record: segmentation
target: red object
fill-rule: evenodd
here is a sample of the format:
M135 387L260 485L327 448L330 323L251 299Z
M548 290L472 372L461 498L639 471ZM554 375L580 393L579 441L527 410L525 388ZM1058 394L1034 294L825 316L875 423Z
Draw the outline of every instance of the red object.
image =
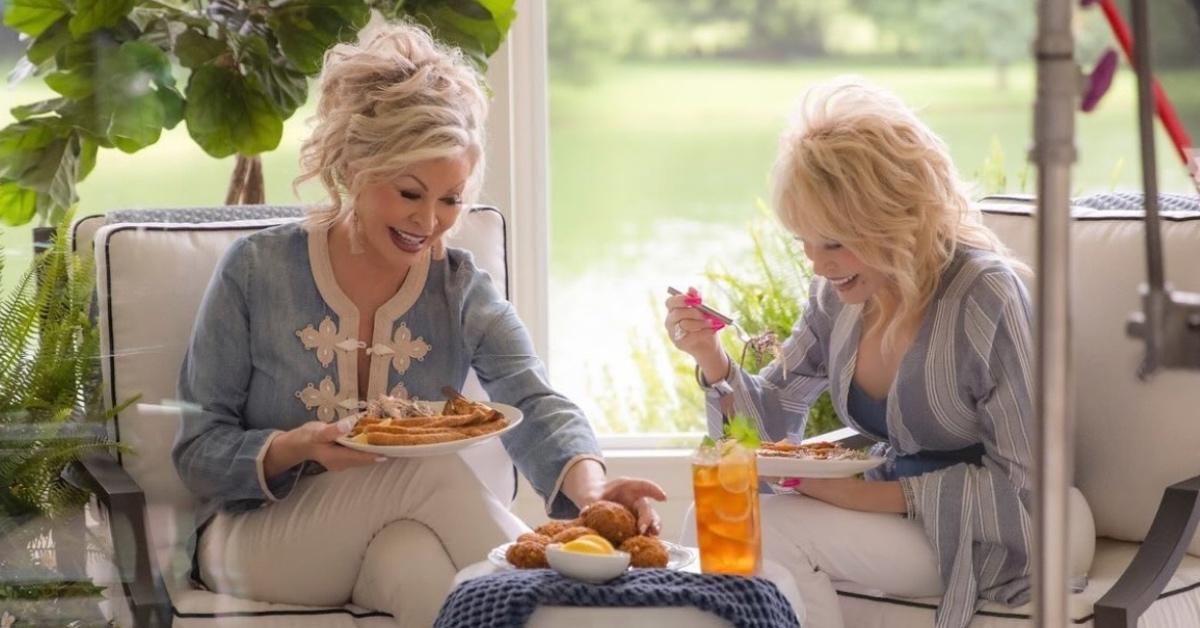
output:
M1192 143L1178 116L1157 79L1151 79L1156 111L1175 147L1185 167L1191 171L1189 153ZM1119 44L1131 63L1134 59L1133 46L1133 38L1130 29L1113 0L1099 0L1098 2Z

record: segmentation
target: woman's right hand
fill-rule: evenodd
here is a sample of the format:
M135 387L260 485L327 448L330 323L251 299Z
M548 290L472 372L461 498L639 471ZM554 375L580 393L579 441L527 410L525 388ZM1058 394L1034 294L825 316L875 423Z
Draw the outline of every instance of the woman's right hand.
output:
M317 462L330 471L338 471L380 462L381 458L373 454L352 449L336 443L337 439L350 432L355 423L350 419L344 419L331 423L312 421L281 434L271 441L264 459L264 473L270 478L296 465L309 460Z
M724 326L721 322L709 317L694 306L700 304L702 299L695 287L688 289L687 294L670 296L665 303L668 310L664 324L672 343L681 350L691 355L700 363L714 360L722 355L723 351L715 333Z

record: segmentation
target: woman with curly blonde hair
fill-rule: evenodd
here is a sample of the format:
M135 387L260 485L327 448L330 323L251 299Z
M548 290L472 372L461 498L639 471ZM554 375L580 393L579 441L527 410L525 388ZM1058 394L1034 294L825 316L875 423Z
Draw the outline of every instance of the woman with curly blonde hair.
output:
M842 80L810 89L781 141L773 175L773 205L780 222L801 241L815 273L807 306L777 359L756 376L741 370L722 350L714 333L720 328L695 307L702 299L697 292L669 298L666 325L676 345L694 357L707 400L710 433L719 433L724 416L746 414L772 441L803 434L809 406L827 389L841 421L878 443L873 451L886 461L863 479L806 479L790 482L798 494L764 497L762 507L764 553L787 564L799 584L807 610L806 627L843 626L837 591L878 592L901 597L941 597L937 626L965 628L983 599L1014 605L1028 601L1033 420L1030 298L1019 274L1028 271L978 219L942 141L893 94L855 80ZM1073 520L1083 529L1091 519L1081 496L1075 491ZM1090 554L1073 556L1077 571L1090 565Z
M300 181L318 178L330 197L304 221L267 229L236 241L220 263L202 303L180 377L179 393L186 406L172 456L184 484L200 499L193 578L211 590L267 602L320 606L356 605L390 613L401 625L430 626L447 591L448 579L404 572L435 567L400 552L396 524L413 521L436 535L455 570L485 558L489 550L528 531L456 455L402 459L380 458L335 443L353 427L352 415L383 395L436 400L446 384L460 389L472 369L492 400L519 407L526 419L501 439L509 455L543 499L550 517L573 518L586 505L602 499L620 502L637 513L641 529L657 532L659 521L648 500L665 498L658 486L640 479L606 479L603 458L589 423L578 407L552 389L521 320L468 252L442 244L478 193L483 172L486 100L477 75L458 53L436 43L424 28L373 23L362 31L357 42L334 46L325 56L315 128L303 147Z

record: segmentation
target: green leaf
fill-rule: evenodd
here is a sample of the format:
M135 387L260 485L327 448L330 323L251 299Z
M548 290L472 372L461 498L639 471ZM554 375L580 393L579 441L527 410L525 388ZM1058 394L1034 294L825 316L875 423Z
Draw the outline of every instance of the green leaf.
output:
M70 20L69 26L71 34L76 38L104 27L116 26L132 9L134 5L134 0L76 0L74 14Z
M46 146L56 139L65 135L64 125L57 118L36 118L21 121L10 125L0 131L0 159L6 159L20 152L28 152L37 150Z
M700 445L700 449L710 449L716 447L716 442L709 436L705 434Z
M481 73L486 71L488 57L496 51L504 40L516 14L511 0L453 0L449 2L434 2L429 0L416 3L406 4L404 8L418 21L430 27L438 39L461 49Z
M103 51L97 62L97 74L106 77L106 87L95 92L94 113L98 125L88 130L103 134L120 150L131 153L154 143L160 138L162 128L174 119L174 123L178 123L180 103L177 94L162 94L174 91L174 81L166 55L159 49L144 42L130 40L116 49Z
M174 51L183 66L189 68L196 68L215 59L228 50L226 44L219 40L209 37L194 29L188 29L179 35L176 39Z
M26 52L27 59L36 64L40 64L52 58L57 51L67 44L71 42L72 38L68 26L69 18L65 16L56 21L33 41Z
M36 213L37 205L37 192L20 186L17 182L9 180L0 180L0 220L12 226L18 226L28 223Z
M743 415L738 415L724 425L724 430L725 436L737 442L744 447L751 449L757 449L761 444L761 440L755 423L750 419Z
M185 118L189 134L210 156L221 158L237 153L251 155L271 150L277 146L281 137L283 124L282 119L260 87L233 69L208 65L198 68L192 73L186 91L187 106L185 110Z
M307 100L308 90L307 76L293 67L288 60L278 53L272 54L263 38L242 39L242 56L248 69L258 82L284 119L288 118Z
M54 112L68 101L62 98L54 98L25 105L21 105L13 108L10 111L14 118L20 121L34 116Z
M317 73L320 69L325 51L337 43L351 40L369 19L369 8L360 0L290 0L274 7L268 21L278 40L280 48L297 69L308 75Z
M18 31L35 37L41 34L58 20L69 13L67 5L61 0L10 0L5 8L4 17L4 24Z
M164 114L164 118L162 126L167 129L173 129L183 119L185 104L182 96L175 88L160 88L156 91L156 95L162 105Z
M47 215L63 211L73 206L78 199L75 188L78 172L79 136L73 132L69 137L57 140L43 148L33 166L17 178L22 187L38 191L37 212Z
M91 67L87 66L74 70L64 70L51 73L44 78L48 87L65 97L76 100L85 98L92 94L94 89Z
M89 136L81 134L80 145L79 168L78 180L84 180L95 167L98 148L97 142Z
M131 66L141 71L148 73L155 84L161 87L172 87L176 84L171 69L170 61L165 52L153 45L140 41L130 41L122 44L120 48L120 54L129 60Z
M59 163L55 170L47 192L56 209L66 210L74 206L78 200L76 186L79 170L79 158L80 142L78 134L72 134L62 152Z

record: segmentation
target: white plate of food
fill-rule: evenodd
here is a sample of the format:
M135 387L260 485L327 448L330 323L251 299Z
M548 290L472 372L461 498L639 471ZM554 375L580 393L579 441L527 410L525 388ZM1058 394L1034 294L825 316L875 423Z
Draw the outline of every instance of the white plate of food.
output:
M474 402L460 398L451 402L437 401L414 401L391 398L386 398L374 403L367 410L356 416L357 422L351 433L338 439L337 443L352 449L389 457L425 457L451 454L499 436L518 426L523 418L523 413L513 406L495 402Z
M668 556L667 569L678 570L685 568L697 560L698 554L696 549L683 546L665 540L657 539L666 548ZM507 560L506 556L510 547L516 543L515 541L502 544L492 549L487 556L490 563L502 569L509 570L518 568Z
M798 444L781 441L777 443L765 443L758 449L756 462L758 476L764 477L829 478L840 478L851 477L869 470L883 463L883 458L873 456L858 450L848 449L834 443L822 442L806 444Z

